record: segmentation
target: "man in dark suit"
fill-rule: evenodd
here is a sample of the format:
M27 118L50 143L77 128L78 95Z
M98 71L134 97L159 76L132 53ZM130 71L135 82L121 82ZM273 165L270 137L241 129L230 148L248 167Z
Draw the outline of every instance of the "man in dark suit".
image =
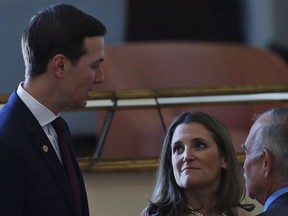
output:
M264 206L264 212L258 215L269 216L288 216L288 108L278 108L269 110L258 116L250 131L243 148L246 154L246 158L244 164L247 191L249 196L253 199L255 199Z
M18 87L11 95L8 102L0 111L0 216L88 216L89 212L86 192L81 172L72 149L69 129L65 121L59 116L61 111L66 108L82 108L86 105L89 91L94 90L96 85L103 82L103 75L101 64L104 58L104 36L106 32L105 26L95 18L68 4L58 4L50 6L36 14L30 21L22 35L22 52L25 63L25 81L20 83Z

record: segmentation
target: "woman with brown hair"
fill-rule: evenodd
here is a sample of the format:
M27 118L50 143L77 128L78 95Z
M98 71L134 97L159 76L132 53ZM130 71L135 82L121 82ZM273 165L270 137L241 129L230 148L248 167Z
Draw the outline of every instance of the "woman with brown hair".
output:
M174 119L167 131L163 145L158 168L155 188L150 203L142 212L143 216L210 216L246 216L251 215L248 211L254 210L254 205L246 204L240 204L245 195L245 184L242 169L237 159L236 153L229 133L223 124L215 118L202 112L185 112Z

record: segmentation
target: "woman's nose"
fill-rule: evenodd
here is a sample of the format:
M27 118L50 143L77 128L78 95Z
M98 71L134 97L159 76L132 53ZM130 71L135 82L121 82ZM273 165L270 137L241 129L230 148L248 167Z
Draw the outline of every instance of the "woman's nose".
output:
M184 155L183 160L186 161L191 161L195 159L194 156L193 152L189 149L186 149L184 153Z

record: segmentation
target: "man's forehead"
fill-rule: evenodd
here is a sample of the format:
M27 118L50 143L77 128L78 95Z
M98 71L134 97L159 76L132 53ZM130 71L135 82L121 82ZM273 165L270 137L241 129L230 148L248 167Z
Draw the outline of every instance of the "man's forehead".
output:
M255 139L256 135L259 131L263 125L264 124L270 121L271 118L268 116L261 116L261 117L257 119L254 123L251 128L248 136L246 141L246 148L248 144L249 147L249 143L251 142L251 139ZM248 141L250 142L247 143L247 141Z
M261 116L256 120L254 124L260 123L259 124L267 123L271 121L271 117L270 113L267 113Z

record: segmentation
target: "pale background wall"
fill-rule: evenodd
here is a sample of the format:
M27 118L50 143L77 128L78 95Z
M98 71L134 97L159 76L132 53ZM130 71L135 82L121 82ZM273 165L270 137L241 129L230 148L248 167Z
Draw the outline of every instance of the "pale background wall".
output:
M140 215L141 210L147 205L147 197L151 193L154 182L154 171L149 172L120 172L110 173L84 174L89 200L91 211L91 216L119 216ZM24 77L24 66L20 50L20 36L27 22L30 18L37 10L60 1L38 0L0 0L0 25L1 29L0 40L0 93L8 93L12 91ZM247 42L257 46L266 47L271 40L288 48L288 35L287 20L288 2L285 0L242 0L245 2L246 20L243 27L247 30L246 34ZM108 33L106 39L106 44L120 43L123 42L124 36L126 8L126 0L84 0L80 1L74 0L62 0L61 2L71 3L83 10L100 19L108 27ZM78 116L67 114L67 119L73 133L88 133L95 130L95 113L79 113ZM262 210L262 206L258 204L255 214ZM77 127L79 120L85 121L85 124L81 124L81 128Z

